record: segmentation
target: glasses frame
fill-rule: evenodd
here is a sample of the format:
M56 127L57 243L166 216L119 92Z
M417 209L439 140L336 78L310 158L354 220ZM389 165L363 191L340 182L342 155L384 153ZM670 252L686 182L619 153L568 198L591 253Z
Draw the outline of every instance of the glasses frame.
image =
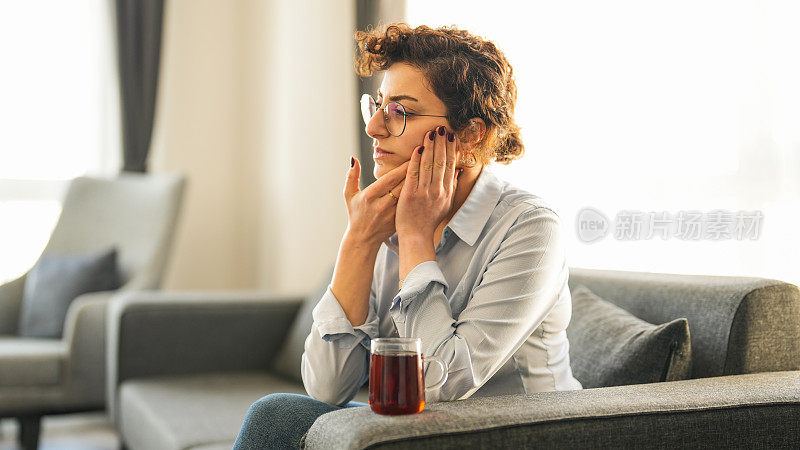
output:
M402 104L398 102L387 102L383 107L379 108L376 100L369 94L365 93L362 96L360 101L362 116L366 126L378 110L382 112L384 129L385 127L391 136L397 137L401 136L405 130L407 122L407 117L412 116L441 117L445 118L448 116L442 115L420 114L407 112ZM388 129L388 107L392 104L397 105L399 111L403 118L403 126L401 132L395 135ZM370 110L374 104L375 111L371 112Z

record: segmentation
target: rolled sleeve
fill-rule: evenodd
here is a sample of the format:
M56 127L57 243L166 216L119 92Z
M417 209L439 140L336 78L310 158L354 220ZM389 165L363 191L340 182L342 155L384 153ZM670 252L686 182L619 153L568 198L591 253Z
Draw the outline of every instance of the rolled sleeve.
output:
M335 345L340 348L351 348L359 343L368 348L369 341L373 338L377 337L379 320L375 307L374 302L370 302L367 319L363 325L353 327L329 286L324 295L312 311L312 316L317 329L322 339Z
M415 301L424 301L425 295L421 295L428 291L431 283L438 283L442 285L443 292L447 290L449 286L439 266L437 261L425 261L414 267L407 275L402 288L394 298L391 305L390 310L395 322L405 322L405 315L407 314L409 305Z
M314 398L331 404L342 405L351 400L366 380L368 373L369 344L372 338L377 337L379 320L375 310L374 289L370 293L370 302L367 319L363 325L353 327L330 288L330 285L312 311L313 321L310 332L305 341L301 364L301 376L307 393Z

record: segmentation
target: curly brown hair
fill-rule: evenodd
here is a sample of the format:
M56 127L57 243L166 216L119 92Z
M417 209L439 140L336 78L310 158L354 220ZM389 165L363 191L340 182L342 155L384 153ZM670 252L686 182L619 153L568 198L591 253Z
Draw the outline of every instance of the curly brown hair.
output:
M426 26L411 27L406 23L391 23L354 33L358 45L355 60L356 73L361 77L371 76L374 72L388 69L393 63L403 62L418 68L425 74L434 94L442 100L447 109L447 119L461 139L470 124L469 119L476 117L482 119L486 125L486 132L476 147L475 157L487 165L492 159L505 165L523 155L524 147L519 135L519 127L513 118L517 91L512 67L501 51L493 43L454 26L445 26L433 29Z

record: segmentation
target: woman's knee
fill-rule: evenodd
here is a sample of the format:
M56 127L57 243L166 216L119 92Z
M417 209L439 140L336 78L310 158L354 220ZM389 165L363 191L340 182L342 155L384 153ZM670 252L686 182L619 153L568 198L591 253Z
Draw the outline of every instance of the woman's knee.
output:
M260 408L264 405L278 405L288 403L295 401L295 397L302 397L298 394L288 393L271 393L260 398L254 402L251 406L252 407Z
M253 402L249 408L248 414L252 414L260 416L287 408L291 408L297 401L294 397L299 394L283 393L271 393Z
M309 407L316 401L303 395L287 393L274 393L265 396L252 403L248 410L238 436L234 445L234 449L286 448L297 448L303 434L311 425L314 419L310 412L313 408Z
M305 417L310 418L338 408L319 401L308 396L300 394L288 393L272 393L260 398L250 405L247 415L251 418L265 418L270 417L280 420L293 420Z

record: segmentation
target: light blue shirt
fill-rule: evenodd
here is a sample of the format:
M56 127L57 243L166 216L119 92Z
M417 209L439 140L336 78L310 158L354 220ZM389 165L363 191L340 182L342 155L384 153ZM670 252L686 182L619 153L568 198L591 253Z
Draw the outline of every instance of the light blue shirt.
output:
M445 227L441 241L435 247L436 261L421 262L410 271L398 293L399 254L397 233L382 244L375 263L366 322L354 328L329 287L312 312L314 323L305 343L301 372L306 391L316 399L340 405L351 400L368 379L370 339L381 337L421 337L423 355L437 356L448 364L448 379L439 389L426 388L426 402L458 400L470 397L581 389L570 368L569 344L565 330L572 314L565 249L565 238L559 217L543 199L501 180L486 165L465 202ZM441 375L437 364L426 370L426 386L434 385Z

